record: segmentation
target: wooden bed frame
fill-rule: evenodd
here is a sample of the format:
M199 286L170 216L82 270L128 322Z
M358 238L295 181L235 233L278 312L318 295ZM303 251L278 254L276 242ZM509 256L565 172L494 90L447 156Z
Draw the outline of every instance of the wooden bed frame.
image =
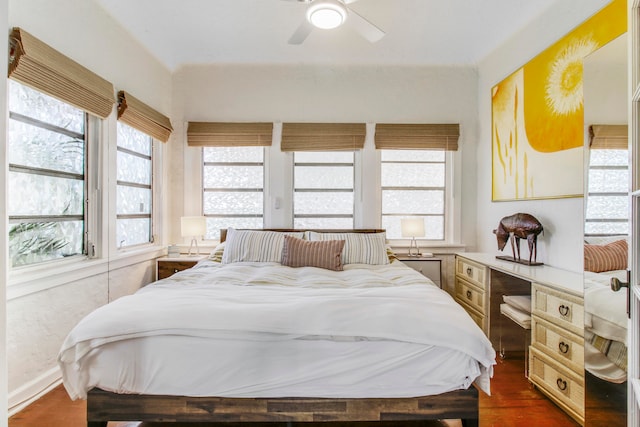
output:
M106 427L108 421L189 422L340 422L365 421L408 421L450 419L461 419L464 427L477 427L479 419L478 398L478 390L472 386L467 389L454 391L437 395L409 398L359 398L355 399L281 398L235 398L168 396L124 394L111 393L98 389L90 389L87 399L87 427Z
M477 427L479 420L479 393L474 385L465 390L459 390L436 395L407 398L312 398L241 398L122 394L110 392L95 388L87 393L87 427L106 427L109 421L182 422L256 423L273 422L285 423L298 422L359 422L374 421L387 422L450 419L461 419L463 427ZM373 233L385 231L377 229L357 229L353 230L311 230L321 232L346 232ZM226 241L226 229L222 229L220 242ZM267 229L271 231L306 231L291 229Z

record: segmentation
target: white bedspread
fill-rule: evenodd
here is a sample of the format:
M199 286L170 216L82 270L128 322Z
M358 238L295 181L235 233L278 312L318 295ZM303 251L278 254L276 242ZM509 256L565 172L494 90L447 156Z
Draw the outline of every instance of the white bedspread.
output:
M198 343L222 341L237 343L243 340L255 342L287 342L295 348L304 341L339 343L377 342L400 343L411 346L412 350L442 348L445 354L465 356L476 366L474 376L459 384L438 384L434 390L454 389L466 386L480 377L485 378L479 386L488 393L488 378L492 375L495 353L489 341L464 310L447 294L412 269L394 264L385 266L366 266L348 265L343 273L309 267L293 269L276 264L240 263L223 265L208 262L145 287L133 295L123 297L91 313L71 331L63 344L58 357L65 385L72 398L84 397L89 388L102 385L91 363L100 360L99 349L124 348L128 342L150 342L152 337L161 337L160 341L173 337L192 338ZM117 367L117 376L148 376L147 383L158 374L158 366L136 366L141 372L121 374L131 367ZM169 387L150 391L175 395L178 391ZM149 388L125 390L135 393L150 393ZM260 390L253 387L254 398L260 396ZM390 371L391 367L382 365L380 372ZM167 351L174 358L181 352ZM246 395L229 391L228 396ZM162 355L155 352L154 357L161 361ZM122 391L122 380L117 388ZM217 385L212 392L221 390Z

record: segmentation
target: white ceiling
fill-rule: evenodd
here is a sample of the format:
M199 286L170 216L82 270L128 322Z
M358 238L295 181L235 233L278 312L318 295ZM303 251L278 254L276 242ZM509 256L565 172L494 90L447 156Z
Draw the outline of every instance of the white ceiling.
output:
M386 36L376 43L369 43L347 24L333 30L314 30L302 45L289 45L287 41L303 19L307 4L292 0L95 0L171 71L185 64L223 63L356 64L431 65L472 65L478 62L518 30L555 3L564 0L360 0L348 6L386 32Z

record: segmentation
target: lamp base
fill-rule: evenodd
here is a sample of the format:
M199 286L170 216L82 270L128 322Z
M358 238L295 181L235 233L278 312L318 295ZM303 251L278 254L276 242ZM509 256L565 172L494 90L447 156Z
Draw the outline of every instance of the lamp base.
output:
M192 252L194 245L195 247L196 253L192 255L201 255L200 254L199 249L196 238L192 238L191 243L188 254L186 255L191 256L192 254Z
M412 238L408 251L408 256L413 257L420 257L421 255L420 251L418 247L417 242L415 238Z

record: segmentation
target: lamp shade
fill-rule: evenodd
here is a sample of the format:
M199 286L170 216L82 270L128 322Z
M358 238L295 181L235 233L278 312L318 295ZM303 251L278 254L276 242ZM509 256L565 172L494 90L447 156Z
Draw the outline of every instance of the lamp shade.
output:
M401 221L401 229L402 237L424 237L425 235L424 218L402 218Z
M206 234L206 218L203 216L185 216L181 218L181 235L184 237L201 236Z

